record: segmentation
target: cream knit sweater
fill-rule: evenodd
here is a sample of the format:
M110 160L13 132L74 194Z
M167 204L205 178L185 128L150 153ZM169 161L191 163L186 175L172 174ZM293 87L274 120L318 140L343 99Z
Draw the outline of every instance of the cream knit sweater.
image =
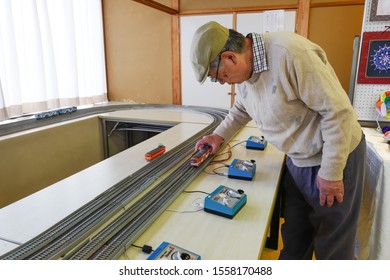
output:
M343 171L349 154L354 150L361 140L362 131L353 108L337 77L328 61L324 52L320 47L301 36L290 32L262 33L264 41L269 70L253 75L249 80L239 85L235 103L225 120L213 131L225 139L229 139L244 125L251 119L255 121L265 139L290 157L296 166L303 167L321 165L319 176L325 179L334 181L343 179Z

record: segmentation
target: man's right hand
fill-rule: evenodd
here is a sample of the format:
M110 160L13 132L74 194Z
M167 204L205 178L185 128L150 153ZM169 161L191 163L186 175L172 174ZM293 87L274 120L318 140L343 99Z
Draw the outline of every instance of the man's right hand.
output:
M196 143L195 148L196 151L203 148L203 146L207 144L208 145L212 147L212 149L211 154L215 154L217 152L224 141L224 139L220 136L217 134L212 134L204 136L201 140L200 140Z

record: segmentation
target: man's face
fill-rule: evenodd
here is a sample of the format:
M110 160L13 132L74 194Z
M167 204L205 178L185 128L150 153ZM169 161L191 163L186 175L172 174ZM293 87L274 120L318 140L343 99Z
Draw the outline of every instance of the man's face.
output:
M230 85L233 84L238 84L243 82L247 80L250 76L244 69L241 65L240 61L241 57L235 53L229 52L222 53L220 61L216 69L210 70L208 76L213 79L213 78L217 78L217 81L222 85L226 83Z

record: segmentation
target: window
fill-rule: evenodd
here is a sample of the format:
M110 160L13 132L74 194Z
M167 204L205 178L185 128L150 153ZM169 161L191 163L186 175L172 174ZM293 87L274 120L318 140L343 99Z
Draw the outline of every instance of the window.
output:
M2 120L21 115L63 107L85 105L106 101L106 81L101 0L0 0L0 120Z

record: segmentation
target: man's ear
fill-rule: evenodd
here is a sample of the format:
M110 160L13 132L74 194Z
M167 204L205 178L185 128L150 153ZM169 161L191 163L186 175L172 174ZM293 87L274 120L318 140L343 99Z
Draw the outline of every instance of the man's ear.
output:
M226 51L221 54L221 58L224 60L224 63L230 62L234 64L237 64L238 60L237 54L231 51Z

